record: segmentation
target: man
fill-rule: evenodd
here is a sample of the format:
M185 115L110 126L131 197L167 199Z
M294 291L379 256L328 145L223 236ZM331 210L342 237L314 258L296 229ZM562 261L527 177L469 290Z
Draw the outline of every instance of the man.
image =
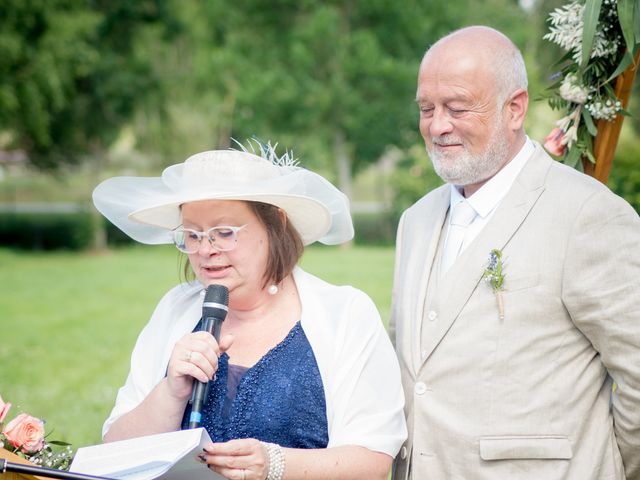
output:
M391 326L401 364L410 437L395 462L395 479L640 479L640 220L635 210L600 183L553 160L524 133L523 124L528 106L526 70L520 52L503 34L486 27L468 27L441 39L426 52L419 70L417 100L420 110L420 130L436 172L448 183L426 195L405 212L399 224Z

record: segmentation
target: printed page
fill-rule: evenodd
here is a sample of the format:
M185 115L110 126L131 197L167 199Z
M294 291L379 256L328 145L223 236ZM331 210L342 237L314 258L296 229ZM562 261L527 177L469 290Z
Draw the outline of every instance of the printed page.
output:
M121 480L150 480L158 478L169 480L191 479L214 480L225 478L206 468L195 459L205 444L211 442L209 434L202 428L157 434L87 447L79 448L70 467L71 472L87 474Z

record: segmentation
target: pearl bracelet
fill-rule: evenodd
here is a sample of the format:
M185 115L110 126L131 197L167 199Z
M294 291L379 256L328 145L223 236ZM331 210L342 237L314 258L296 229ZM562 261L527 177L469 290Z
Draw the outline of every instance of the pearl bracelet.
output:
M282 480L285 468L285 459L282 448L280 445L272 443L262 442L268 453L269 463L268 473L265 480Z

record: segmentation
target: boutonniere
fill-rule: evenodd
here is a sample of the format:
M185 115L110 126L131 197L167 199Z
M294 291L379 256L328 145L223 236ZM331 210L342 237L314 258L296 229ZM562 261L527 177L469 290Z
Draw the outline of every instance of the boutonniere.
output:
M497 249L493 249L490 253L487 267L484 271L482 278L490 285L495 295L498 306L500 320L504 320L504 306L502 294L505 276L503 272L504 267L501 250Z

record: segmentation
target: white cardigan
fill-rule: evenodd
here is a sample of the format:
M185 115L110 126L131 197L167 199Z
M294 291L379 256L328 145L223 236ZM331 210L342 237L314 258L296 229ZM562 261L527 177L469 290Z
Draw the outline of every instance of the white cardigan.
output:
M334 286L296 267L294 275L302 306L301 324L316 357L325 392L330 447L345 445L357 445L395 457L407 435L403 411L404 401L397 358L374 303L365 293L350 286ZM202 287L198 282L175 286L159 302L149 322L140 334L131 357L131 369L125 384L118 393L115 405L103 428L103 436L115 420L137 406L165 376L169 359L175 343L186 333L191 332L201 317L202 299Z

